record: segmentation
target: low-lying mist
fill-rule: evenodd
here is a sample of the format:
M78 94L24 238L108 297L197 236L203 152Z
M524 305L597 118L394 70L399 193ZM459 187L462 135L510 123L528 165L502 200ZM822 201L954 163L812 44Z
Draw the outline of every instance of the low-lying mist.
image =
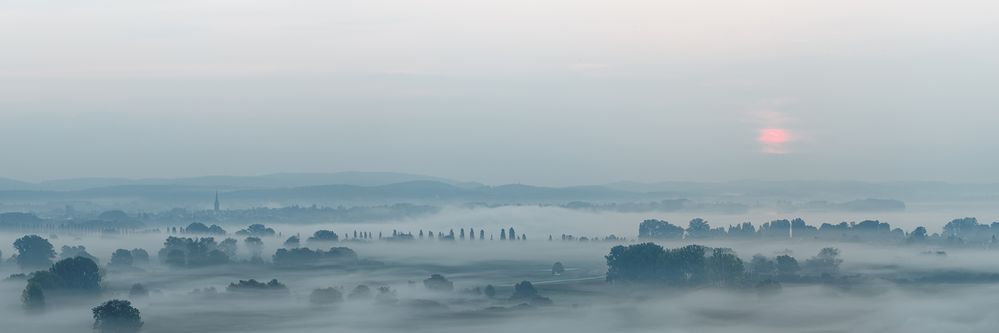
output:
M839 268L834 275L781 280L777 292L761 292L760 288L703 284L680 287L661 284L607 283L608 255L614 246L641 243L636 238L638 224L649 214L597 213L529 206L488 209L447 209L435 216L378 223L269 224L278 234L261 238L262 249L253 251L243 237L232 234L246 225L224 225L230 235L214 236L218 242L230 236L238 241L238 250L228 264L187 267L169 266L159 254L167 237L208 237L159 231L118 234L59 231L0 232L4 262L0 266L3 277L37 270L20 268L10 256L17 252L11 244L28 233L48 239L57 254L63 246L84 246L97 260L102 278L100 291L90 295L46 295L44 311L27 311L21 298L28 276L13 276L0 283L0 321L5 322L4 331L80 332L89 330L94 321L90 309L110 299L127 299L141 312L142 332L469 332L605 331L656 332L983 332L999 325L994 294L999 291L999 265L992 250L979 247L943 248L929 244L906 245L808 240L656 240L667 250L697 244L713 249L730 248L748 269L755 254L770 258L788 254L803 264L829 246L838 249ZM302 247L325 250L345 246L357 253L357 262L285 267L274 263L272 256L293 235L299 236ZM484 239L442 239L387 240L395 231L401 233L447 233L466 228L484 231ZM151 262L124 269L109 264L115 249L145 249ZM762 222L775 217L764 213L760 216L667 216L678 223L694 217L704 217L716 225L734 224L750 219ZM244 292L229 288L230 284L252 279L265 283L275 278L285 289ZM545 303L518 297L520 281L529 281ZM334 243L307 240L316 230L334 230L342 238ZM315 301L314 290L332 287L340 297L326 303ZM930 217L897 215L888 218L900 224L922 225ZM876 216L820 216L809 223L880 218ZM499 240L500 230L513 227L527 240ZM452 287L443 289L425 281L440 273ZM373 233L371 240L351 239L354 231ZM146 297L129 291L137 282L150 293ZM552 273L556 261L564 265L564 272ZM936 230L951 217L942 217L938 224L926 226ZM563 234L576 236L571 242L561 239ZM489 297L486 287L491 285L496 294ZM622 239L602 240L611 233ZM581 236L592 237L592 241L578 241ZM364 284L370 293L356 290ZM974 279L954 279L971 275Z

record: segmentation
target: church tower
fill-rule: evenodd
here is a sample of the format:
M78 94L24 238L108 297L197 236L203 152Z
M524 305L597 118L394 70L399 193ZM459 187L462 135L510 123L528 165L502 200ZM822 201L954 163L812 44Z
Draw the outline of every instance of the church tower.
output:
M220 210L220 204L218 191L216 191L214 203L214 210L215 212L219 212Z

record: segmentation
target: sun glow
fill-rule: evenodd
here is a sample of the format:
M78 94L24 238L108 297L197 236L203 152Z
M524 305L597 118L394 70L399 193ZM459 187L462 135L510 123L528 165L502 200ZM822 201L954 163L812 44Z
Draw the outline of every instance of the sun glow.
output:
M756 140L764 146L761 152L769 154L785 154L789 152L785 146L785 144L789 141L790 137L788 131L778 128L764 128L759 130L759 135Z

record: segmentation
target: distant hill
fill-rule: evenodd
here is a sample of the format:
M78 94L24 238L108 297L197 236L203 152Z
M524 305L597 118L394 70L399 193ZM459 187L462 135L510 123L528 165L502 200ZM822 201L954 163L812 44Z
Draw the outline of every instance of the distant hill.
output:
M403 200L421 202L444 201L469 202L481 201L486 202L520 202L524 203L547 202L560 202L576 200L593 200L597 201L625 199L642 199L644 194L620 191L595 186L558 188L517 185L464 187L433 181L413 181L377 186L330 185L276 189L243 190L226 193L226 197L234 200L257 201L265 200L280 201L350 200Z
M521 203L525 204L548 203L564 203L572 201L586 201L599 202L625 200L643 200L650 199L648 194L620 191L597 186L568 187L560 188L531 186L518 184L497 186L455 184L426 180L419 180L374 186L365 186L341 184L310 186L237 189L221 190L222 205L244 206L269 205L332 205L410 203ZM94 201L124 204L153 203L160 205L210 205L216 187L189 185L121 185L70 191L34 190L28 191L20 190L0 191L0 202L71 202Z
M669 193L693 199L700 198L751 198L759 200L788 200L801 201L822 200L845 201L860 198L893 198L906 201L967 200L999 200L999 184L974 184L912 181L902 182L821 181L732 181L730 182L661 182L655 183L621 182L603 185L607 188L624 191L651 193Z
M0 190L70 191L115 187L136 186L171 186L216 188L226 190L265 188L281 188L328 185L377 186L414 181L434 181L465 188L475 188L483 185L472 182L464 182L438 177L404 173L382 172L338 172L336 173L281 173L257 176L211 176L169 179L165 178L136 179L116 178L79 178L47 181L32 183L0 178Z
M0 178L0 190L26 190L33 189L35 185L30 183L20 181L6 178Z
M963 184L935 182L774 181L686 182L637 183L627 182L588 186L550 187L515 184L492 186L424 175L384 172L342 172L338 173L285 173L257 176L213 176L171 179L82 178L32 183L0 178L0 204L9 207L25 207L47 203L50 210L65 206L114 208L127 207L137 210L150 210L173 207L190 207L211 208L215 190L220 192L223 207L310 205L378 205L398 203L431 204L566 204L578 201L574 206L599 207L608 203L630 203L643 205L664 200L688 199L693 203L720 205L740 204L748 207L779 206L787 210L903 211L907 203L926 202L999 201L999 184Z

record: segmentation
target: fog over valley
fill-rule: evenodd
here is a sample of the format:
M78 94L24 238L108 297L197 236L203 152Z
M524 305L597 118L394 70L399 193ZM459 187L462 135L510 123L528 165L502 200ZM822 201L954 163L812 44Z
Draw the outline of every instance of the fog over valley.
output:
M679 0L290 0L51 1L3 0L0 9L0 332L79 333L226 333L653 332L964 333L995 332L999 326L999 93L999 2L982 0L923 1Z
M807 182L687 184L624 184L562 188L490 185L385 173L316 174L279 176L342 183L330 184L289 181L287 188L270 182L271 176L206 180L70 180L57 183L23 183L26 189L7 189L0 217L0 238L2 306L14 331L76 332L96 321L96 329L153 332L317 332L333 330L365 332L410 331L430 332L571 330L583 332L676 330L717 332L824 331L981 331L999 322L989 309L999 281L999 263L993 260L999 217L988 185L969 192L960 184L820 183ZM127 319L120 304L102 303L108 299L125 300L142 318ZM870 193L903 197L911 201L864 197ZM99 304L121 318L98 317ZM945 197L958 191L972 197L958 200ZM936 196L913 193L949 190ZM303 205L283 205L284 200L299 200ZM169 198L155 192L171 188Z

